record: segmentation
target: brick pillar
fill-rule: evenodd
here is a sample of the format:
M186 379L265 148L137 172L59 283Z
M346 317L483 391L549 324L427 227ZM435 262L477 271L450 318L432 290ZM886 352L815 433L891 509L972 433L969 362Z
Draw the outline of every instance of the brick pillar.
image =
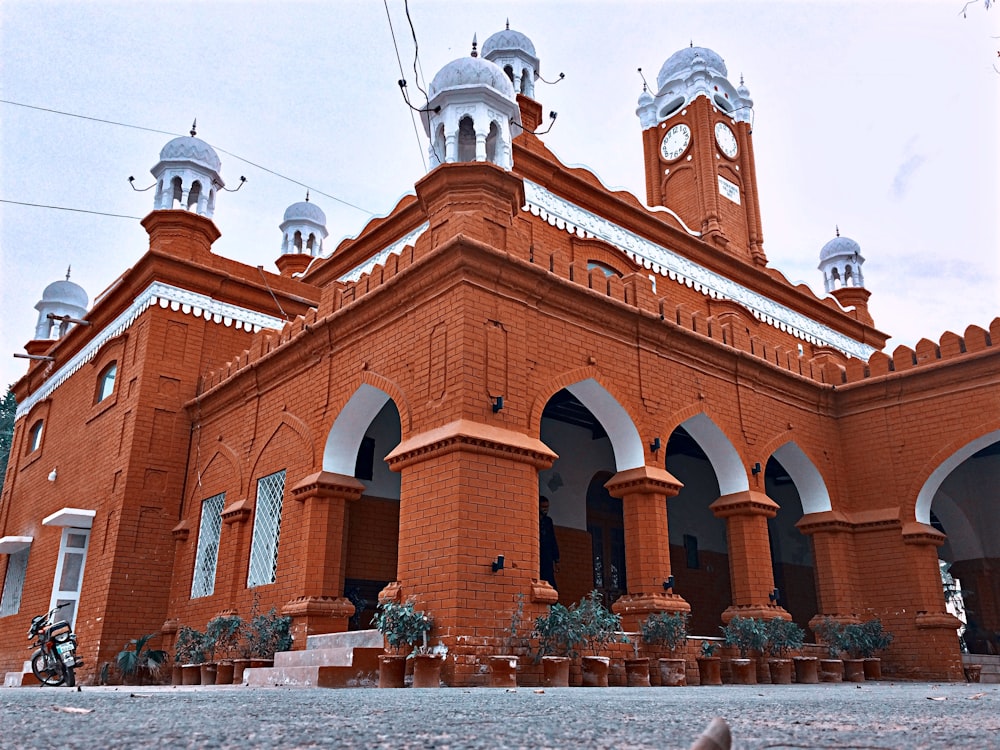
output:
M818 612L810 621L810 628L827 617L843 622L857 620L853 613L857 611L856 599L850 565L853 558L853 533L851 524L844 514L832 511L804 515L796 525L801 533L812 536Z
M612 496L622 499L628 593L617 600L612 607L614 612L621 615L623 628L628 631L638 630L642 621L652 612L690 612L690 606L683 598L664 588L664 584L671 576L667 510L667 498L677 495L682 484L663 468L643 466L619 472L604 485Z
M303 533L305 548L304 563L297 572L296 589L303 594L283 606L282 613L293 617L292 631L296 649L305 648L307 635L347 631L349 617L355 613L354 605L342 596L345 576L347 540L347 503L361 497L365 486L353 477L322 471L305 478L290 490L295 501L303 503Z
M397 580L381 592L380 599L412 600L433 619L430 643L444 642L450 651L442 675L449 685L471 685L481 681L476 643L488 648L502 640L518 595L524 596L524 623L528 623L544 611L544 604L556 600L556 592L539 579L538 470L551 466L556 456L539 440L510 430L459 419L403 441L385 458L391 469L401 472L401 488ZM493 572L492 563L503 554L504 569Z
M775 617L791 619L787 611L769 598L774 589L774 583L767 522L777 514L779 506L763 493L749 490L720 497L710 507L715 516L727 520L727 541L730 569L733 605L722 613L722 622L727 623L735 616L771 619Z

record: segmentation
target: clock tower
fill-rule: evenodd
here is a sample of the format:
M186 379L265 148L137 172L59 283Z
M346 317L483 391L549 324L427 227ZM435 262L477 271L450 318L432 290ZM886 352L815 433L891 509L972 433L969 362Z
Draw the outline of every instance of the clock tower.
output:
M727 78L727 69L721 57L711 50L691 46L675 53L664 63L657 78L657 92L655 96L644 89L636 111L642 125L648 205L668 207L691 229L722 250L754 264L767 264L763 249L751 132L752 99L746 86L734 87Z

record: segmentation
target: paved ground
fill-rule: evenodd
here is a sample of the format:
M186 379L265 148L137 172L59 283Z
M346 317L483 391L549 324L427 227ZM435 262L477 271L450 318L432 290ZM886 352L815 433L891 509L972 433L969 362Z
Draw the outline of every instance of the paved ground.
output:
M861 684L724 687L494 690L449 688L439 690L190 688L0 688L0 748L292 748L560 748L687 749L714 716L723 716L732 727L734 750L765 748L857 748L974 750L1000 748L1000 685L885 683Z

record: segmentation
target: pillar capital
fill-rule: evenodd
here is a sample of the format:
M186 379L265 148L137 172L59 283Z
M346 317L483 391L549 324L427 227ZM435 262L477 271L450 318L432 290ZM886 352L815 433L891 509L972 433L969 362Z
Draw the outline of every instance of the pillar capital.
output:
M715 516L719 518L726 518L734 516L763 516L767 518L775 517L779 509L778 505L764 493L750 490L740 492L722 496L709 506Z
M795 525L802 534L810 535L822 532L837 533L844 533L851 532L853 527L850 521L844 513L837 511L826 511L803 515Z
M684 485L671 474L664 469L653 466L642 466L617 472L604 486L613 497L621 498L628 494L637 493L646 494L655 493L667 497L676 496Z
M439 457L452 452L462 451L515 460L530 464L539 470L549 468L558 456L541 441L515 431L467 420L460 419L416 435L402 442L386 456L386 462L392 470L399 471L408 466Z
M303 501L313 498L338 498L346 500L355 500L361 497L364 491L364 484L356 478L340 474L325 471L321 471L304 478L290 489L291 494L296 500Z
M939 547L945 543L946 535L929 525L917 522L903 523L902 532L903 540L904 544L917 545L923 545Z

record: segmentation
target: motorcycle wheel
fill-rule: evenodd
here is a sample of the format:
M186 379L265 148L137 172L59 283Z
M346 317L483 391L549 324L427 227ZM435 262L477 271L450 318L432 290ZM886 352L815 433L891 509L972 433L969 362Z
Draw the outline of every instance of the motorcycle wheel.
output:
M53 655L48 656L39 650L33 656L31 662L31 668L33 673L43 686L50 686L54 687L62 685L67 680L67 670L59 659Z
M75 686L75 667L64 667L65 681L65 685L71 688Z

